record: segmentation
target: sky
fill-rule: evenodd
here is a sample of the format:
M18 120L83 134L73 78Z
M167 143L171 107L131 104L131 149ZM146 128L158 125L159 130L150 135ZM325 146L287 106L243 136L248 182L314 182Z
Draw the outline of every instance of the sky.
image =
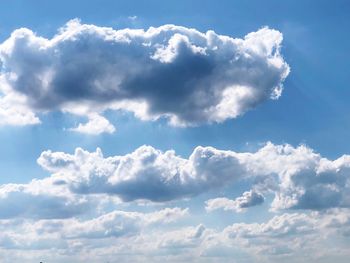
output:
M350 127L349 81L350 39L348 33L350 4L347 0L325 1L230 0L126 1L95 0L87 1L0 0L0 262L204 262L348 262L350 241L350 142L348 134Z

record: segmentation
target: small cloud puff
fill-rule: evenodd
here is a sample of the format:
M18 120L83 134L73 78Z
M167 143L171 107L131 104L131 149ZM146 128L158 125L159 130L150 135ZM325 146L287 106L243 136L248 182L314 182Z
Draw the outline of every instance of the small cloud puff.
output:
M264 198L261 194L251 190L250 191L244 192L242 196L239 197L234 200L231 200L227 198L217 198L206 201L206 210L209 212L219 209L236 211L237 212L241 212L246 208L259 205L263 203L264 202Z

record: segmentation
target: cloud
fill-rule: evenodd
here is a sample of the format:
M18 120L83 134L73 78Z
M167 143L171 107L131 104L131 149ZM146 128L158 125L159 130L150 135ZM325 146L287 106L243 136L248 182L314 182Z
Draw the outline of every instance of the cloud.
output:
M349 209L332 209L325 213L314 212L310 213L285 213L274 217L265 222L259 223L236 223L225 228L222 232L223 236L221 238L232 245L237 244L242 244L248 252L256 254L260 257L266 257L270 260L274 258L277 262L283 259L289 262L299 262L302 257L309 262L319 262L321 258L326 256L340 254L345 252L346 246L340 243L334 246L329 243L330 240L339 240L346 232L350 226Z
M277 146L270 143L256 153L250 154L246 164L251 172L265 177L257 187L273 192L275 197L271 205L273 209L303 209L320 210L335 207L349 207L350 203L349 194L349 180L350 156L344 155L333 161L327 159L316 153L311 149L305 146L300 146L296 148L289 145L283 145Z
M273 210L290 209L300 209L321 210L338 207L350 207L349 180L350 156L344 155L338 159L333 161L322 157L304 145L295 148L290 145L275 145L268 143L255 153L245 152L224 151L209 147L197 147L187 159L177 156L174 151L163 152L150 146L142 146L129 154L104 158L100 149L91 153L78 148L74 154L46 151L38 158L38 163L62 182L72 193L81 194L100 194L115 195L126 201L130 201L142 199L157 202L162 202L189 197L208 192L217 188L235 189L237 182L244 182L250 185L253 191L247 192L234 200L220 199L206 203L212 208L219 206L226 209L235 207L237 210L261 203L263 199L262 195L273 195L271 206Z
M34 251L39 251L41 258L48 253L58 259L70 258L77 262L83 260L85 256L90 257L90 262L99 262L103 259L108 260L121 260L127 258L133 261L139 261L141 257L145 261L161 261L165 257L170 261L176 262L195 259L202 263L211 260L229 261L234 254L236 259L246 259L242 262L281 262L281 257L288 262L295 262L303 258L311 262L319 262L319 258L334 253L342 253L345 259L348 255L347 243L329 242L343 238L350 227L349 209L333 210L326 213L286 213L275 216L263 222L257 223L234 223L221 229L207 227L202 224L182 226L171 225L170 229L166 228L168 223L175 222L187 215L188 210L175 207L162 209L157 211L144 213L140 212L113 211L91 219L63 219L28 221L0 221L0 248L11 249L11 253L18 253L25 258Z
M194 227L193 226L189 227L181 228L174 231L170 231L167 233L158 235L156 245L157 249L162 250L168 250L179 251L193 248L200 245L201 243L211 231L210 229L208 230L202 223Z
M63 234L68 238L89 238L89 239L113 237L118 237L126 235L134 235L136 234L149 225L156 224L162 224L176 221L188 214L188 209L181 209L176 207L174 208L169 208L149 213L148 213L117 211L111 212L94 219L81 222L80 221L70 222L64 229L65 233Z
M246 208L262 204L264 202L264 198L261 194L251 190L250 191L244 192L242 196L239 197L234 200L231 200L227 198L217 198L206 201L206 207L205 209L209 212L214 211L212 210L222 209L226 211L228 210L232 210L237 212L241 212Z
M237 223L225 228L224 232L228 235L229 238L252 238L250 239L259 238L275 238L277 239L284 236L290 238L296 235L304 233L312 233L316 226L316 222L314 218L305 214L293 213L287 213L277 216L275 216L271 219L265 223L258 224L258 223L251 224L243 223Z
M55 249L63 249L67 250L74 240L80 240L84 242L114 238L117 239L124 237L138 236L141 232L156 225L159 227L171 223L175 222L188 214L188 209L183 209L176 207L174 208L169 208L147 213L120 211L118 210L101 215L91 219L78 219L74 218L68 219L48 219L32 221L33 220L24 220L19 222L13 221L1 222L0 227L1 231L0 238L0 247L14 249L36 250Z
M234 223L221 229L207 227L202 224L187 225L183 227L174 224L167 228L167 223L160 214L172 214L174 221L186 214L186 210L178 208L168 208L157 211L145 213L137 212L115 211L90 219L43 220L18 222L0 220L0 250L3 256L10 252L9 258L29 258L28 262L34 262L33 259L54 258L58 261L71 260L78 262L86 260L90 262L113 261L119 261L123 262L127 259L134 262L159 262L165 259L169 262L185 262L194 260L200 262L216 261L235 262L282 262L299 262L302 258L308 262L320 262L320 258L330 257L337 255L345 262L349 255L347 237L343 235L350 226L349 210L345 209L328 211L328 213L286 213L278 215L259 223ZM334 242L339 241L345 238L345 242Z
M55 174L72 192L82 194L95 193L104 193L112 195L117 195L125 201L144 199L159 202L187 197L202 193L211 189L224 186L228 182L236 180L241 174L238 161L235 157L212 148L197 147L188 159L176 156L174 151L161 152L149 146L143 146L124 156L117 156L104 158L100 150L90 153L78 148L73 155L58 152L44 151L38 159L38 163L45 169Z
M154 202L163 202L187 198L206 193L214 194L214 190L220 189L237 192L241 183L249 184L252 190L244 192L233 200L224 197L211 199L206 202L207 210L219 209L239 211L261 203L267 195L272 201L270 205L272 210L306 210L325 211L336 208L350 208L349 175L350 157L345 155L333 161L324 158L305 146L293 147L289 145L275 145L268 143L255 153L243 152L223 151L210 147L197 147L187 159L176 155L174 151L163 152L148 146L142 146L131 153L121 156L103 157L101 149L91 153L78 148L74 154L46 151L39 156L38 163L53 174L49 177L32 181L27 184L5 184L0 186L0 219L22 218L43 219L72 218L88 213L94 208L100 209L107 198L116 198L121 202L128 202L136 200L146 200Z
M0 219L15 218L51 219L58 218L68 218L86 213L88 211L93 207L94 203L87 198L80 196L80 197L71 195L66 189L61 186L52 184L50 178L49 179L39 180L34 180L28 184L6 184L0 186Z
M75 128L71 128L70 130L76 132L83 133L91 135L97 135L103 133L114 133L116 129L115 128L107 119L99 115L91 115L93 116L89 116L89 120L88 122L84 124L80 124L76 127Z
M2 76L0 76L0 122L0 126L7 125L19 125L17 126L26 125L30 125L39 124L40 122L39 118L35 114L35 113L30 110L29 106L26 106L26 96L17 94L9 90L11 89L4 84L4 80ZM6 92L7 95L1 96L1 94Z
M281 95L283 82L289 72L289 67L280 53L282 34L275 30L267 28L248 34L242 39L217 34L213 31L201 32L194 29L172 25L166 25L156 28L152 27L147 30L135 29L115 30L111 28L82 24L77 20L71 20L51 39L38 36L31 30L23 28L14 31L9 38L0 44L0 61L2 84L9 87L1 92L5 95L22 96L26 99L15 107L29 107L31 119L7 124L22 124L37 123L38 119L33 114L58 110L86 116L90 114L102 114L106 109L130 111L143 120L155 120L159 118L167 118L172 125L182 126L225 121L243 114L250 109L269 99L276 99ZM100 131L89 128L91 121L87 124L79 126L75 129L92 133ZM101 131L111 132L112 128L105 120Z

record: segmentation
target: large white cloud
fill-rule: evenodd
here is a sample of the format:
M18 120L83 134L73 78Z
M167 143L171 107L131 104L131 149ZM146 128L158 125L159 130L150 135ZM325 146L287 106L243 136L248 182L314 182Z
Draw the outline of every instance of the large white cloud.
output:
M112 261L153 262L182 262L186 261L203 262L233 262L237 261L242 262L299 262L303 259L309 262L320 262L321 258L337 255L344 263L349 255L347 244L350 225L350 215L348 209L332 210L327 213L287 213L275 216L263 222L257 223L234 223L221 229L207 227L201 224L184 226L166 228L167 224L175 221L187 215L187 209L173 208L168 208L157 211L147 213L115 211L92 219L84 220L71 219L59 220L20 221L22 222L0 220L0 250L3 256L11 251L11 259L21 256L29 262L34 262L34 258L56 257L59 262L70 259L77 263L86 260L90 262ZM343 240L345 242L333 242Z
M174 151L161 152L149 146L143 146L128 155L104 158L100 150L90 153L78 148L73 155L60 152L44 151L37 161L42 167L51 172L74 193L85 194L102 194L117 195L125 201L144 199L159 202L194 196L215 189L224 187L234 189L237 181L245 181L251 185L253 192L245 193L230 204L239 209L259 204L263 201L262 195L275 195L271 205L273 209L303 209L320 210L335 207L350 207L349 175L350 157L345 155L334 161L323 158L306 146L293 147L289 145L275 145L268 143L255 153L227 151L218 150L212 147L197 147L188 159L177 156ZM225 198L226 204L218 205L224 208L230 200Z
M117 156L104 158L100 149L95 152L91 153L78 148L73 155L60 152L44 151L38 159L38 163L47 170L54 173L72 192L81 194L96 193L114 194L126 201L144 199L158 202L193 196L222 186L239 178L242 174L241 168L237 158L233 155L210 148L197 147L188 159L177 156L174 151L161 152L150 146L143 146L124 156Z
M137 117L148 120L165 117L174 125L194 125L202 123L221 122L238 116L266 100L279 97L282 90L282 84L289 72L289 67L280 54L282 34L278 31L267 28L248 34L242 39L217 34L213 31L201 32L194 29L172 25L166 25L146 30L125 29L121 30L82 24L77 20L71 20L51 39L38 36L31 30L23 28L14 31L9 38L0 45L1 86L8 86L0 89L4 96L11 94L25 97L22 107L29 107L32 115L23 120L23 124L38 123L33 114L38 112L60 110L83 115L102 113L107 109L124 110L134 112ZM86 125L75 130L86 132ZM11 111L6 111L6 119L11 118ZM1 121L10 124L19 124L19 122ZM20 106L12 105L15 109Z

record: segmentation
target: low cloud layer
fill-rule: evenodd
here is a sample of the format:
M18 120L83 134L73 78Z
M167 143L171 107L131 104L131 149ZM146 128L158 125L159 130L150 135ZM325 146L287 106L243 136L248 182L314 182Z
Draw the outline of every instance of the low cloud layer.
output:
M237 182L248 182L254 190L244 193L235 200L224 199L224 203L216 201L208 201L209 207L214 207L242 209L262 203L264 199L263 195L270 195L274 197L270 207L275 210L286 209L302 209L319 210L338 207L350 207L349 182L350 156L345 155L334 161L323 158L306 146L293 147L289 145L275 145L268 143L255 153L227 151L218 150L212 147L197 147L187 159L176 155L174 151L163 152L148 146L142 146L131 153L123 156L103 157L101 149L91 153L78 148L74 154L46 151L39 157L38 162L42 167L52 173L58 181L73 193L78 194L100 194L115 195L126 201L142 199L157 202L162 202L189 197L221 188L234 189Z
M76 20L69 21L52 39L43 38L26 28L15 30L7 40L0 44L1 87L2 97L0 101L0 124L9 124L18 125L39 123L36 113L58 110L86 116L93 114L102 114L106 109L131 111L139 118L145 120L153 120L166 117L172 125L197 125L203 123L222 122L236 117L268 99L276 99L281 95L283 82L289 72L289 67L280 54L282 34L276 30L265 28L248 34L242 39L217 34L213 31L201 32L194 29L172 25L166 25L146 30L126 29L120 30L83 24ZM74 130L92 134L115 131L100 117L98 122L104 127L99 129L91 128L90 122L78 127ZM11 97L16 99L17 103L5 104ZM97 122L96 116L92 122Z
M38 262L34 260L54 257L60 260L69 259L79 263L86 260L90 262L113 261L125 261L126 259L137 262L146 262L153 261L160 262L166 258L169 262L183 262L189 260L201 262L220 261L231 262L232 258L241 262L282 262L299 262L303 259L309 262L320 262L320 259L335 256L342 262L346 262L349 255L347 243L349 239L350 219L349 209L334 209L324 213L286 213L274 216L261 223L244 223L236 222L221 229L208 227L202 224L165 228L185 216L190 216L187 209L173 208L168 208L157 211L147 213L116 211L104 214L93 219L83 220L73 219L61 220L39 220L35 222L27 221L18 222L0 220L0 250L4 256L11 252L12 259L17 257L27 262ZM333 240L344 240L338 243Z

